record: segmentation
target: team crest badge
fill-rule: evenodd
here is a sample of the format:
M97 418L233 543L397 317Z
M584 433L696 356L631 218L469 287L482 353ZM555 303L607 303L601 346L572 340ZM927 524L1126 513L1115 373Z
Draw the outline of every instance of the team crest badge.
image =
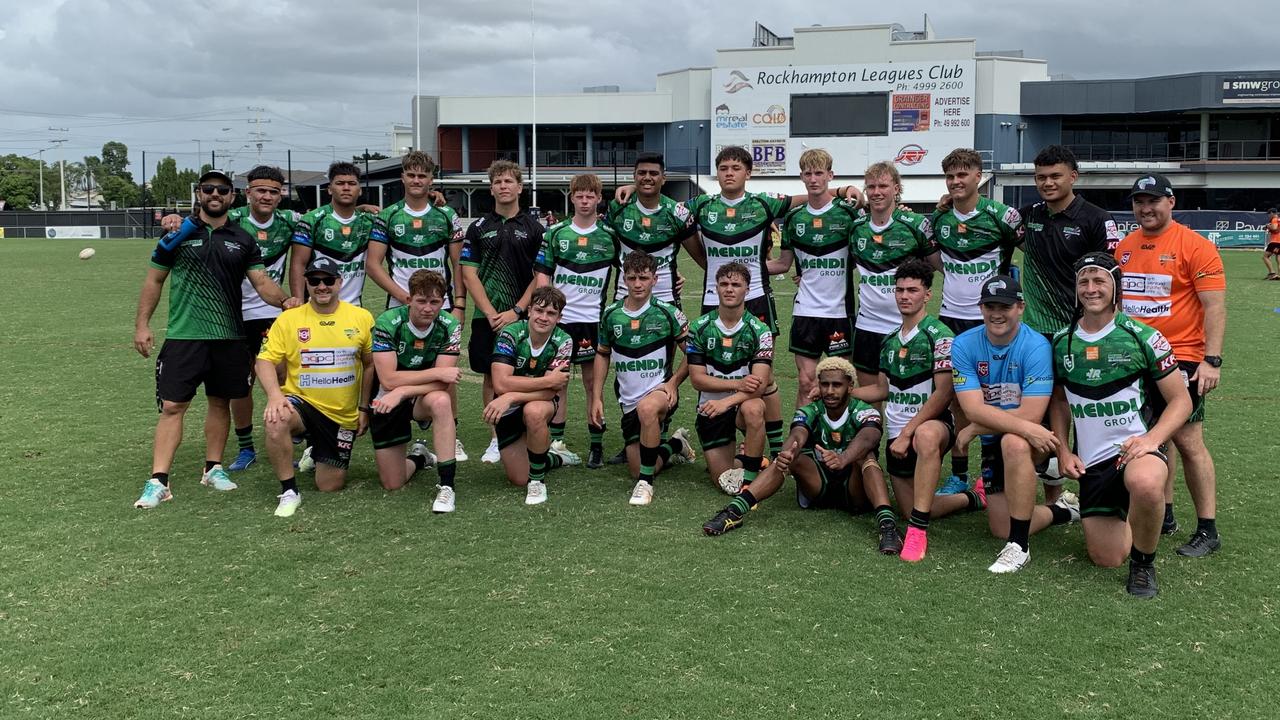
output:
M940 236L944 239L949 239L950 235L950 226L946 225L941 225L939 229Z
M1120 264L1123 265L1127 264L1131 257L1131 251L1126 251L1122 253L1120 260Z
M634 220L630 218L626 218L623 222L623 229L628 232L632 231L634 227Z
M1073 371L1075 366L1074 358L1074 354L1067 354L1063 356L1063 365L1065 369L1069 372Z
M623 330L622 325L618 324L612 326L612 330L615 338L620 338L622 334Z
M396 224L393 229L395 233L398 237L402 237L405 233L405 228L404 224Z
M980 376L989 376L989 363L986 361L979 361L977 364L977 371Z
M795 227L795 232L798 237L802 237L805 233L805 225L802 223L797 223Z
M712 211L707 214L709 224L710 223L716 223L718 219L719 215L717 211Z
M311 332L309 327L302 327L297 330L297 335L299 342L308 343L311 337Z
M857 241L857 246L859 251L865 251L867 244L866 238L860 236Z
M326 241L332 241L334 238L334 233L332 228L325 228L323 233Z
M570 240L566 237L562 237L559 242L559 247L562 252L568 252L570 245Z

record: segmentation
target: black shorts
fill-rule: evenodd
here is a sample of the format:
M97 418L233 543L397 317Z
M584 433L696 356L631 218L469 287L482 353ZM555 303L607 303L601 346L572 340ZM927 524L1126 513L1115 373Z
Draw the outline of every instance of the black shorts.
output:
M640 443L641 427L637 411L633 410L623 414L620 424L625 446ZM678 410L678 402L676 407L671 408L666 414L661 423L660 433L665 439L669 428L671 419Z
M526 434L527 430L523 414L523 405L515 407L514 411L501 417L495 425L495 434L499 450L504 449L518 441ZM550 401L555 405L558 405L558 400L554 398Z
M1199 382L1190 380L1198 371L1200 363L1191 361L1183 361L1179 360L1177 369L1189 394L1192 406L1192 410L1187 423L1203 422L1205 418L1205 397L1199 394ZM1155 419L1162 413L1166 406L1163 396L1157 388L1153 393L1151 401L1151 407L1154 411Z
M851 321L847 318L827 318L793 317L790 332L789 348L793 354L807 358L818 359L824 355L848 358L852 353L853 330Z
M885 470L890 476L902 478L913 478L917 460L917 455L913 447L909 449L905 457L899 458L889 451L888 447L896 438L890 438L885 447ZM946 426L948 437L946 445L942 451L944 455L954 446L955 434L954 419L949 411L944 411L942 415L935 419L942 422Z
M737 408L735 407L713 418L709 418L700 414L696 416L695 427L703 452L735 443L737 436Z
M471 370L484 375L488 375L496 341L496 334L491 328L487 319L482 317L472 319L470 337L468 343L468 364Z
M1116 466L1117 456L1113 456L1087 468L1080 479L1080 511L1082 517L1115 517L1126 520L1131 498L1124 482L1124 471ZM1167 464L1169 459L1162 451L1153 453Z
M987 442L985 437L981 443L981 478L986 494L997 494L1005 492L1004 464L1002 450L1001 435L992 436L992 442Z
M1268 254L1280 254L1280 242L1269 242L1266 246L1264 252Z
M754 316L769 327L770 331L776 336L778 334L777 315L772 293L766 293L765 295L745 301L745 311ZM705 315L716 310L717 305L702 305L701 314Z
M879 356L884 340L889 335L859 329L855 329L853 338L852 363L857 370L873 374L879 374Z
M970 329L982 326L985 322L981 319L966 319L941 316L938 319L957 336Z
M572 365L582 365L592 363L596 354L596 346L599 330L599 323L563 323L559 326L570 336L573 342L573 350Z
M861 466L861 460L838 472L834 472L825 467L810 448L806 448L801 451L801 455L813 461L817 469L821 484L819 492L816 497L810 497L804 494L797 481L796 495L797 505L803 509L840 509L850 512L860 509L855 507L849 495L848 485Z
M413 436L412 426L413 414L416 398L401 403L389 413L372 413L369 429L374 449L377 450L400 446L409 443Z
M192 340L172 339L164 342L156 358L156 395L158 411L164 401L180 403L190 402L199 386L203 383L207 397L230 399L243 398L249 394L254 358L249 352L243 339L221 340Z
M244 320L245 336L245 343L252 357L256 357L267 337L270 329L275 322L275 318L262 318L264 319Z
M341 469L348 469L355 437L355 430L343 428L336 422L298 396L287 396L290 402L299 414L312 449L311 457L315 462Z

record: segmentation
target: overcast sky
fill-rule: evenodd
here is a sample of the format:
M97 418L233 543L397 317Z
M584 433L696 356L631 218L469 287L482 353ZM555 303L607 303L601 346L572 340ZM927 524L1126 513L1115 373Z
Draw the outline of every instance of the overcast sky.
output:
M293 149L294 168L323 168L332 156L349 156L366 148L389 153L391 124L408 122L415 83L415 0L45 0L5 3L0 28L0 153L32 154L63 137L63 148L45 153L46 160L97 154L106 140L128 143L135 176L145 149L150 176L159 157L168 154L187 167L216 148L239 171L257 161L254 131L263 131L264 160L283 164L286 149ZM709 2L532 0L540 93L573 92L590 85L615 84L626 90L652 90L657 72L714 64L714 49L750 46L755 20L786 36L796 27L896 23L918 31L926 12L939 38L976 37L978 50L1024 49L1026 56L1049 60L1049 72L1081 78L1130 77L1210 70L1279 69L1270 3L1251 0L1214 2L1211 17L1203 4L1180 0L1157 5L1097 0L1077 0L1049 13L1037 3L998 0L933 3L897 0L875 10L860 2L790 2L775 0ZM421 87L423 94L481 95L531 92L530 3L501 0L422 0Z

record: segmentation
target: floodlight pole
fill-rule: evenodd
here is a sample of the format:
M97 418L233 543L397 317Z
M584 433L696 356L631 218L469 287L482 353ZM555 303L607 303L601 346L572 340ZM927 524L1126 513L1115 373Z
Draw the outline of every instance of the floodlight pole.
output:
M530 24L533 92L532 97L532 161L531 166L532 188L531 207L537 207L537 166L538 162L537 149L537 71L536 48L536 28L534 16L534 10L535 0L530 0Z

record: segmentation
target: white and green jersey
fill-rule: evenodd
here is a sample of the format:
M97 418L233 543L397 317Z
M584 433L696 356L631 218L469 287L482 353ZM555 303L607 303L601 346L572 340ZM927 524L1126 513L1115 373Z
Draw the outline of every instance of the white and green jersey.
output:
M460 219L452 208L429 205L421 211L411 210L403 200L382 210L374 219L370 241L387 245L386 260L391 278L398 286L407 291L409 279L417 270L431 270L439 273L447 280L443 309L447 311L453 308L453 269L450 264L448 250L450 245L463 242L464 229ZM400 302L389 294L387 302L389 308L400 306Z
M803 448L810 451L819 445L828 450L839 453L847 449L858 432L867 427L882 427L881 414L873 407L860 400L852 399L841 414L835 418L830 417L824 404L820 401L813 402L796 410L790 427L804 426L809 433Z
M1016 242L1021 219L1018 210L981 196L974 210L968 213L960 213L953 208L942 212L935 212L932 218L933 235L941 252L944 274L943 297L940 315L944 317L971 320L982 320L979 302L982 284L1000 272L1001 265L1010 257Z
M901 325L892 331L884 340L880 356L880 373L887 375L889 390L885 411L888 438L896 438L917 413L936 389L935 375L942 374L950 377L952 371L951 348L954 338L952 331L932 315L926 315L916 327L903 336Z
M818 318L846 318L852 316L853 306L850 285L849 258L850 240L855 222L858 218L856 206L842 200L829 202L821 208L816 209L807 204L791 209L782 224L782 250L792 250L800 280L793 312L793 316Z
M616 301L607 307L600 321L598 343L598 352L608 356L615 375L615 392L624 414L633 411L643 397L673 376L676 348L687 337L688 325L685 315L677 308L666 302L652 298L645 306L635 311L626 309L623 301Z
M607 300L607 289L612 271L621 252L617 236L608 226L596 223L587 228L580 228L569 219L553 225L547 229L534 264L535 271L551 277L553 285L566 296L566 304L561 317L561 323L597 323Z
M535 345L526 320L521 320L505 326L499 332L493 351L492 362L506 364L513 368L513 375L517 377L543 377L547 373L569 365L573 356L573 340L565 330L557 326L541 345ZM523 403L512 406L503 416L509 415L521 410Z
M654 257L658 265L657 282L652 296L667 302L678 304L679 300L675 295L674 286L677 273L677 259L680 243L693 232L687 207L670 198L660 195L658 208L650 209L641 205L637 194L626 205L611 200L605 220L618 236L622 246L617 266L619 270L615 299L621 299L627 295L626 285L621 281L620 265L631 252L642 251Z
M791 201L789 197L775 194L746 192L740 199L727 200L718 195L701 195L687 201L686 206L694 224L701 234L706 257L706 271L702 303L705 307L718 305L715 276L720 267L731 262L742 262L752 271L746 299L750 300L766 296L770 280L766 266L768 245L773 221L788 211Z
M347 218L339 217L331 206L327 204L305 214L296 225L293 242L311 248L314 254L329 257L339 264L342 277L342 284L339 294L340 299L360 307L366 272L365 268L367 249L374 227L374 215L360 211Z
M1119 312L1112 323L1095 333L1086 333L1078 327L1073 333L1070 327L1058 332L1053 343L1055 382L1065 390L1074 424L1076 452L1087 467L1118 456L1118 446L1129 438L1146 433L1155 422L1151 399L1160 395L1156 383L1178 367L1170 344L1160 332Z
M398 370L416 371L433 368L441 355L458 356L461 350L461 323L446 313L441 312L427 328L419 328L411 322L409 306L401 306L386 310L376 318L372 333L372 349L373 353L386 352L395 354ZM379 398L385 391L380 385L376 394Z
M731 380L740 380L750 374L752 367L757 364L772 365L774 350L774 339L769 327L757 318L746 312L734 327L727 327L720 318L717 310L700 317L691 325L686 349L689 365L703 366L709 377ZM718 392L700 391L699 403L729 397L733 392Z
M874 225L869 214L860 218L852 231L852 252L859 271L858 311L855 324L855 329L882 334L892 331L901 321L894 297L895 271L911 257L926 258L936 250L929 218L915 213L895 210L887 224L882 226Z
M287 270L288 250L292 240L299 215L293 211L276 210L265 224L256 221L247 206L232 209L228 213L228 220L236 222L257 241L267 275L279 285L283 286ZM282 310L265 302L260 296L247 277L242 282L242 315L245 320L272 319L279 316Z

